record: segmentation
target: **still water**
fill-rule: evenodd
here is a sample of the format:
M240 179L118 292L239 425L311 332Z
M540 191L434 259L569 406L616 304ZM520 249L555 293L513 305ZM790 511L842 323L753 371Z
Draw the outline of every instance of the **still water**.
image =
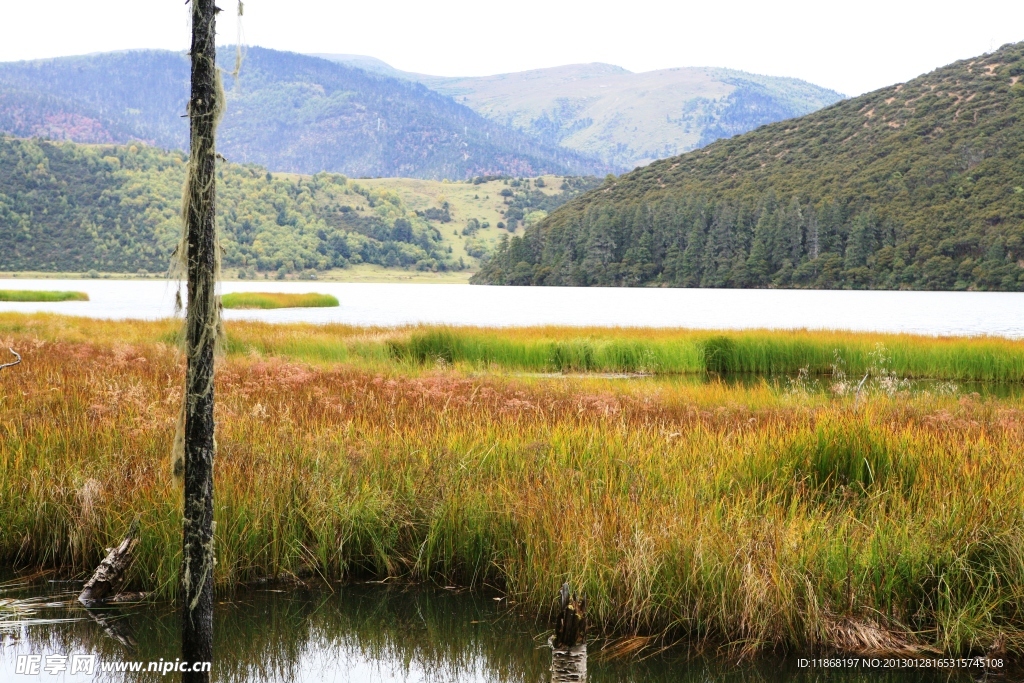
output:
M400 589L353 584L330 591L255 591L218 602L215 612L214 680L237 682L276 681L358 683L538 683L549 680L550 650L544 645L547 634L545 623L518 615L508 607L486 595L427 589ZM167 603L87 611L71 604L69 595L51 597L53 607L40 607L30 620L18 623L0 613L0 632L5 634L0 656L0 682L126 680L130 681L175 680L174 674L98 674L102 663L172 661L181 654L177 612ZM730 683L927 683L971 681L970 675L930 672L836 671L799 667L796 658L742 664L685 657L685 651L673 649L626 661L601 662L592 649L588 680L592 683L651 683L723 681ZM18 654L96 654L96 675L20 675L15 673Z
M711 329L772 328L836 329L942 335L993 335L1024 338L1024 293L842 291L507 287L431 284L392 284L258 281L222 283L223 292L248 291L319 292L337 296L340 307L265 311L226 311L226 318L289 322L335 323L390 326L421 323L492 326L552 325L681 327ZM90 302L32 303L0 302L0 311L44 311L101 318L158 319L172 315L177 284L160 280L46 280L0 279L0 289L52 289L83 291L89 294Z

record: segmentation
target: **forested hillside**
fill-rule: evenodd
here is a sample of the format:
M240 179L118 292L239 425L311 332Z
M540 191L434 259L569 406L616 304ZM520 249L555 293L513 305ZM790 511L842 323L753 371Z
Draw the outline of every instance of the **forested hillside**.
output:
M488 255L499 233L506 235L564 202L596 184L591 178L518 179L478 177L462 184L406 179L347 180L344 176L324 173L309 177L268 173L263 167L220 162L218 170L218 223L225 267L238 276L307 277L361 263L423 271L447 271L474 268ZM7 271L165 273L182 230L179 215L186 156L137 144L129 146L86 145L0 137L0 269Z
M448 97L406 80L390 78L314 57L250 47L238 82L225 78L228 103L218 142L219 152L232 161L261 164L275 171L313 174L324 170L355 176L398 176L459 179L483 175L604 174L614 168L584 155L558 147L489 120ZM165 51L136 51L0 64L0 134L95 143L126 143L136 140L164 148L186 149L189 124L182 116L187 97L189 68L186 55ZM225 48L220 54L230 71L235 52Z
M558 285L648 285L698 287L768 287L970 289L1014 291L1024 289L1024 60L1024 43L1017 43L984 56L952 64L908 82L845 101L799 119L773 124L685 155L662 160L613 180L559 209L520 238L513 237L473 280L480 283Z
M0 138L0 243L0 269L46 271L166 272L182 230L179 215L186 156L141 146L105 147ZM429 269L457 269L464 266L450 258L437 229L405 207L396 194L365 189L337 175L322 174L309 178L277 178L258 168L222 163L218 170L218 223L225 265L250 272L300 273L364 262ZM368 210L354 210L355 199L373 206Z

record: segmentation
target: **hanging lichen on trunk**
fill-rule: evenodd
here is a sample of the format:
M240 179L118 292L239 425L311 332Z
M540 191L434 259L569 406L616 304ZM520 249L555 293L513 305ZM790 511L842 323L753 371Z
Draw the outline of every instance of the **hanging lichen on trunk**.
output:
M200 105L190 100L187 113L194 123L199 117L202 130L197 138L195 122L192 127L192 141L186 177L183 189L181 212L184 225L181 238L172 256L172 274L187 281L188 291L184 346L189 355L185 397L179 415L172 453L172 471L176 477L184 476L185 442L185 416L188 408L213 391L213 372L201 382L196 382L195 372L203 365L192 361L208 344L214 347L224 336L219 299L216 293L216 283L220 276L221 261L220 256L221 249L215 227L211 230L213 263L211 276L192 278L191 269L196 259L192 258L199 240L192 240L207 205L213 207L215 203L215 134L223 114L225 97L220 71L213 65L214 85L212 108L201 115L195 114L195 108ZM182 305L179 291L175 307L181 311ZM215 221L215 211L210 208L210 220ZM204 156L206 164L211 169L204 169ZM205 116L210 122L201 121Z

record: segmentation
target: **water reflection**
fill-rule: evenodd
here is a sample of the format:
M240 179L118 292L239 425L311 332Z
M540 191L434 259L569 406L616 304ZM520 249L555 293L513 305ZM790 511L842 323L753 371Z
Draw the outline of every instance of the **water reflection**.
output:
M446 683L453 682L536 683L549 680L550 652L544 644L544 624L515 615L489 596L424 589L391 589L373 584L342 587L335 592L255 591L216 604L214 680L222 681L335 681L341 683ZM24 676L14 674L18 654L98 654L98 662L175 660L179 651L179 624L176 610L165 604L103 609L96 620L67 600L62 607L37 609L32 618L75 620L15 624L10 618L0 624L7 634L0 658L0 680L117 680L144 681L162 679L158 673L99 675L93 677ZM641 683L725 681L736 683L809 683L813 681L919 683L967 681L968 677L931 672L829 671L798 668L794 659L743 665L686 659L682 651L671 651L639 661L602 662L596 657L589 666L591 683Z
M661 386L701 386L719 382L729 387L754 388L765 386L778 393L800 393L829 395L838 397L855 393L859 378L836 378L826 375L764 375L752 373L700 373L655 375L616 373L512 373L513 376L551 381L568 380L640 384L654 388ZM976 394L981 398L1014 399L1024 397L1024 382L1002 382L947 380L925 378L913 379L869 376L862 388L863 395L909 395L964 396Z

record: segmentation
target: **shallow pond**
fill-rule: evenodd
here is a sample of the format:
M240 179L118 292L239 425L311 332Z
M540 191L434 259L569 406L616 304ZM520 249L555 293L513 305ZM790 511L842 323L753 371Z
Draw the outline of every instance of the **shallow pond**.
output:
M255 590L216 604L214 681L285 681L359 683L539 682L549 680L550 651L545 645L545 623L519 614L500 600L475 593L439 590L390 588L378 585L348 585L332 591ZM138 673L100 673L101 667L118 662L172 662L179 654L179 621L174 607L160 603L99 609L88 612L74 604L72 593L58 594L60 584L53 584L53 596L19 619L0 610L0 628L5 642L0 653L0 681L176 680L176 674ZM592 683L609 682L729 681L738 683L859 682L923 683L972 680L969 674L931 671L838 670L800 666L797 658L744 663L695 658L678 648L627 660L602 661L592 646L588 680ZM96 655L94 674L16 674L19 655ZM23 591L6 591L0 599L28 595Z
M774 375L766 376L752 373L700 374L669 374L655 375L620 373L508 373L512 376L543 381L575 381L623 385L638 384L652 390L662 387L686 386L703 386L719 382L729 387L754 388L765 386L774 392L795 394L799 393L829 395L836 397L855 395L860 380L841 379L826 375L803 376L797 375ZM929 379L906 379L894 377L869 377L861 388L864 396L884 394L892 396L945 395L966 396L976 394L978 398L1013 399L1024 397L1024 382L997 382Z
M762 290L534 287L498 287L459 285L257 281L222 283L222 291L317 292L334 295L340 302L340 307L266 310L226 310L226 319L257 319L272 322L302 322L389 326L420 323L489 326L518 326L541 325L676 327L707 329L834 329L939 335L994 335L1018 338L1024 335L1024 293L928 292L818 290ZM0 302L0 311L43 311L100 318L156 319L172 315L177 284L163 280L32 280L19 278L0 280L0 289L67 290L87 292L88 302L32 303Z

